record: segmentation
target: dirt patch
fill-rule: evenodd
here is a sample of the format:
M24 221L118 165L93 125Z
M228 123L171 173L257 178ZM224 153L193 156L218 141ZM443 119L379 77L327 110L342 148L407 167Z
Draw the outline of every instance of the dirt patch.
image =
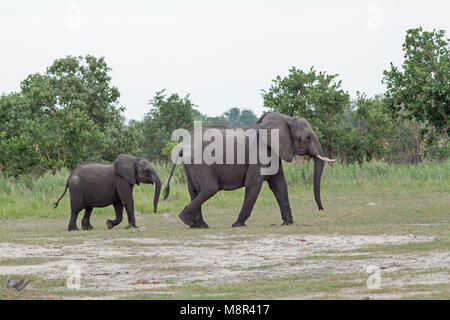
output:
M36 257L51 260L41 264L0 266L0 274L33 275L44 278L68 278L67 268L76 265L81 269L82 289L103 291L130 290L166 287L170 285L182 285L194 282L219 283L249 279L275 278L296 275L308 275L324 273L344 274L356 272L365 273L368 265L378 266L384 273L395 272L406 268L418 270L425 270L433 268L447 268L450 264L450 251L435 251L424 254L389 254L379 253L359 259L332 259L340 255L356 255L352 250L377 246L393 246L416 242L432 241L433 237L406 235L397 236L389 235L272 235L244 240L240 236L234 237L224 234L216 234L180 241L172 240L168 241L154 238L125 238L80 240L81 244L64 244L63 240L57 245L38 245L10 243L0 243L0 260ZM435 278L421 277L421 283L449 283L448 275ZM406 281L420 281L415 279L391 281L390 285L400 285ZM306 258L322 255L321 259ZM45 238L51 242L56 239ZM330 259L322 258L328 255Z

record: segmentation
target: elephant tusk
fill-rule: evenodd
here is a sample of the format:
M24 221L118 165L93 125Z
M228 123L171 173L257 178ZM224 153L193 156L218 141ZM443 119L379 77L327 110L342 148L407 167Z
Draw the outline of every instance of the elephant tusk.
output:
M337 160L338 159L328 159L330 158L319 156L321 155L316 155L316 157L323 161L328 162L333 162Z

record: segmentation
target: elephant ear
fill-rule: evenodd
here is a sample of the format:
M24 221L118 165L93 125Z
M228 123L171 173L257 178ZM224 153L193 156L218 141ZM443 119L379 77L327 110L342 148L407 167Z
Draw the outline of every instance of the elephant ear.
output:
M291 127L294 121L294 118L276 112L272 112L265 115L260 121L260 126L264 129L268 129L266 138L263 134L262 139L273 151L276 150L271 139L271 129L279 129L279 147L278 154L280 158L287 162L292 162L294 155L294 140L293 133Z
M120 154L117 158L114 163L114 168L117 175L118 175L128 182L132 185L136 184L137 183L136 176L136 158L132 156L124 154Z

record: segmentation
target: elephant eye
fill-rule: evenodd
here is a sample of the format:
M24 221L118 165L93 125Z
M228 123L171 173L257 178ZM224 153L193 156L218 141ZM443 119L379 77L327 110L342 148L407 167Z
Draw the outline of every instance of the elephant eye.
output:
M152 172L148 169L144 169L144 173L147 175L150 175L151 173Z

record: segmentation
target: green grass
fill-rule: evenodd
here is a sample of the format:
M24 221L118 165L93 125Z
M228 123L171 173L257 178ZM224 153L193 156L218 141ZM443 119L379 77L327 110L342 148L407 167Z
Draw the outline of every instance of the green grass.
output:
M0 266L18 266L29 265L42 264L56 260L57 259L45 259L38 257L30 257L26 258L17 258L1 259L0 257Z

